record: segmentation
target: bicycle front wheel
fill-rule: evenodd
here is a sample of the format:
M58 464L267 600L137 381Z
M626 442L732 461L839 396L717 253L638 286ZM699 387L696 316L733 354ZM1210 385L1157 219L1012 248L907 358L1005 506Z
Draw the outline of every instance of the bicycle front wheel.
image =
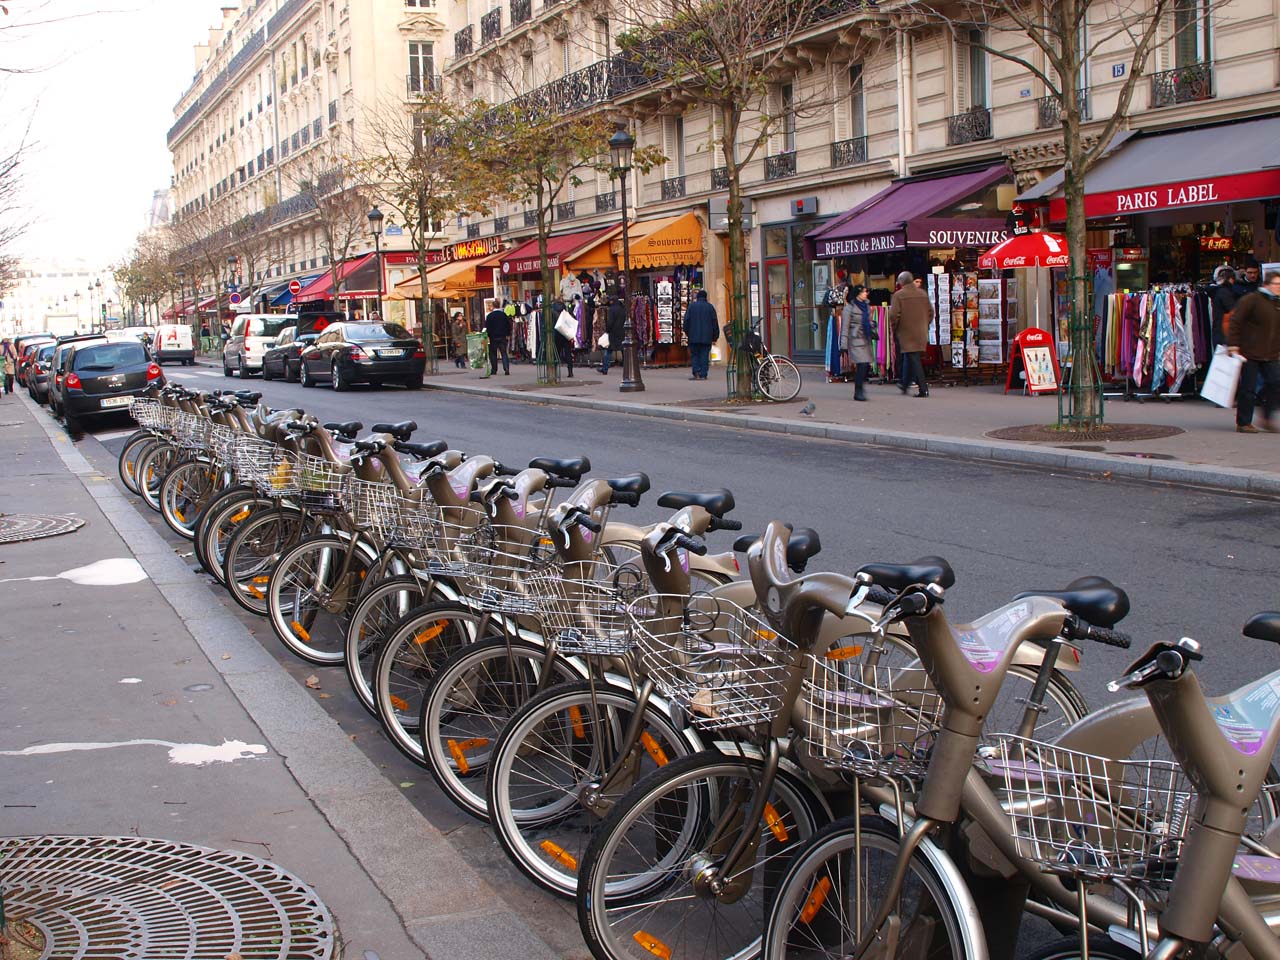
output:
M347 627L351 610L376 558L364 541L332 534L322 534L304 540L282 554L267 583L267 611L274 632L289 650L301 659L317 665L340 665L345 657Z
M780 769L767 798L763 816L754 823L743 823L759 790L762 767L760 760L708 751L677 759L640 781L601 822L582 860L576 900L580 927L587 945L598 960L651 960L655 955L674 960L750 960L759 956L765 922L787 859L817 830L820 805L809 786ZM745 829L753 840L731 874L722 872L723 859ZM713 876L725 883L720 894L712 893L705 881Z
M760 364L756 372L757 387L762 395L774 402L786 402L796 398L801 388L801 375L795 364L787 358L771 355Z
M224 582L223 562L227 545L239 526L255 512L274 508L277 504L268 498L260 497L252 487L237 485L220 492L211 500L195 526L194 535L194 547L195 557L203 569L209 573L220 583Z
M899 847L899 833L893 825L878 817L863 816L858 834L852 817L828 825L797 852L783 876L765 930L765 956L771 960L813 960L850 956L864 937L887 895ZM926 957L932 960L966 957L963 909L933 864L918 850L911 856L896 908L882 929L893 929L896 946L892 957ZM869 948L876 956L886 956L886 941Z
M224 583L232 597L244 610L259 616L267 616L268 590L271 574L281 556L306 536L312 521L295 508L279 508L254 513L245 521L228 545L223 563Z
M373 670L379 653L394 625L410 612L423 604L434 591L434 582L421 580L411 574L384 579L369 589L359 598L348 622L343 660L353 691L364 708L376 716L371 684Z
M118 473L122 482L129 491L135 494L140 493L137 478L137 472L139 460L151 444L157 442L154 434L145 430L139 430L130 435L126 440L118 457Z
M217 492L218 470L210 461L202 459L192 459L178 465L168 472L160 486L160 512L169 528L186 540L194 539L196 526L206 506Z
M166 475L181 459L179 450L167 442L160 442L146 449L139 459L137 477L138 491L144 502L154 511L160 512L160 489Z

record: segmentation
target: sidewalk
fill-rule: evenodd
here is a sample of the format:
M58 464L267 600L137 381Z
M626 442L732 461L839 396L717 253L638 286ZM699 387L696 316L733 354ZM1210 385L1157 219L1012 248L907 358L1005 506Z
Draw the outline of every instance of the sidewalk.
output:
M828 383L821 367L802 367L803 385L798 399L786 404L751 403L737 408L724 405L724 366L715 365L708 381L691 381L687 369L644 369L645 393L620 393L621 367L604 376L591 366L575 368L576 377L552 388L538 386L533 365L514 365L511 375L482 378L480 372L446 367L425 382L429 388L544 403L549 402L626 413L926 451L965 458L1027 464L1273 496L1280 495L1280 436L1236 434L1233 413L1198 399L1138 402L1106 401L1106 423L1166 425L1186 431L1173 436L1149 440L1022 443L992 439L986 434L1007 427L1057 422L1057 397L1003 394L1003 385L934 386L927 400L902 395L895 385L870 385L868 402L854 402L852 384ZM811 416L801 412L809 402L814 405Z
M77 517L85 524L70 534L0 547L0 731L0 835L79 834L156 837L249 853L275 862L313 886L334 916L342 946L333 956L381 960L555 956L356 747L349 737L196 579L184 561L82 455L58 424L15 395L0 402L4 456L0 460L5 512ZM72 572L94 563L95 578Z

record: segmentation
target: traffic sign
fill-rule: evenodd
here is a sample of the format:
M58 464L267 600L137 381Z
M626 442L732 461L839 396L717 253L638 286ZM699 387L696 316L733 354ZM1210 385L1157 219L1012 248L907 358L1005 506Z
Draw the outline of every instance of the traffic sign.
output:
M242 299L241 295L237 292L232 292L229 297L230 304L233 306L237 306L241 303Z
M289 292L294 295L300 293L302 286L300 280L295 279L290 282L288 288Z

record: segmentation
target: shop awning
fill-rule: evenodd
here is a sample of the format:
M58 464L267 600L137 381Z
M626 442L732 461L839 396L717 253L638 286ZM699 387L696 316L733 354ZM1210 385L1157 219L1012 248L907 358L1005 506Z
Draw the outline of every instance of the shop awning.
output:
M1005 239L1007 234L1004 220L935 217L937 213L951 207L968 196L1009 178L1007 164L1000 163L954 175L897 181L835 220L806 235L806 247L812 246L813 258L820 259L906 249L909 245L914 246L987 248Z
M184 300L180 304L172 305L162 313L162 319L169 320L175 319L180 314L186 316L190 315L192 300Z
M612 269L615 265L616 256L621 252L621 224L602 234L588 246L579 250L572 258L565 258L563 261L565 270L575 273L586 270L601 270ZM634 231L638 225L631 225L629 229Z
M600 229L552 236L547 241L547 262L552 271L560 268L562 258L567 262L572 261L575 255L593 246L605 235L613 231L615 226ZM502 256L501 270L504 277L515 277L525 275L538 275L541 271L541 262L536 237Z
M702 264L703 260L703 231L702 224L694 213L690 212L679 216L642 222L631 228L630 256L632 269L645 269L655 267ZM622 257L618 256L618 266L622 265Z
M216 309L218 298L217 296L213 296L206 299L201 300L198 306L198 311L206 311Z
M292 298L294 303L305 303L333 299L333 270L326 270L304 286L300 292ZM374 260L375 254L369 253L355 259L345 261L338 269L338 282L348 288L351 286L349 280L354 272ZM351 296L345 288L340 298L345 299ZM376 289L367 296L376 296ZM376 274L372 275L376 284Z
M1101 218L1280 197L1280 116L1145 136L1133 136L1109 147L1111 152L1087 175L1085 210L1087 218ZM1050 221L1065 221L1067 204L1061 194L1063 175L1058 171L1024 194L1021 199L1031 201L1049 199Z
M350 268L343 277L341 290L336 297L336 301L348 301L357 299L376 298L379 292L379 271L382 267L375 254L367 254Z
M492 272L502 255L495 255L487 258L453 261L437 266L427 272L428 295L436 300L459 296L467 291L487 287L492 284ZM420 276L415 274L395 286L392 296L398 299L417 299L421 293Z
M266 298L269 305L273 307L280 307L290 305L294 300L294 295L288 290L293 280L286 280L264 290L262 295ZM321 273L315 273L296 278L303 289L320 277Z

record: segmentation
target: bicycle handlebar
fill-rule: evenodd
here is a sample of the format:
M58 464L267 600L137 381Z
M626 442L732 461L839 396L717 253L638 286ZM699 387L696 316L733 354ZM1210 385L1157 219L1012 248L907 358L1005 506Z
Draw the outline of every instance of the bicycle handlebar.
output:
M1071 618L1065 632L1069 640L1089 640L1106 645L1127 649L1132 645L1132 638L1123 632L1092 625L1078 618Z
M736 519L712 517L708 525L708 530L713 531L725 530L730 531L739 531L743 529L742 522Z

